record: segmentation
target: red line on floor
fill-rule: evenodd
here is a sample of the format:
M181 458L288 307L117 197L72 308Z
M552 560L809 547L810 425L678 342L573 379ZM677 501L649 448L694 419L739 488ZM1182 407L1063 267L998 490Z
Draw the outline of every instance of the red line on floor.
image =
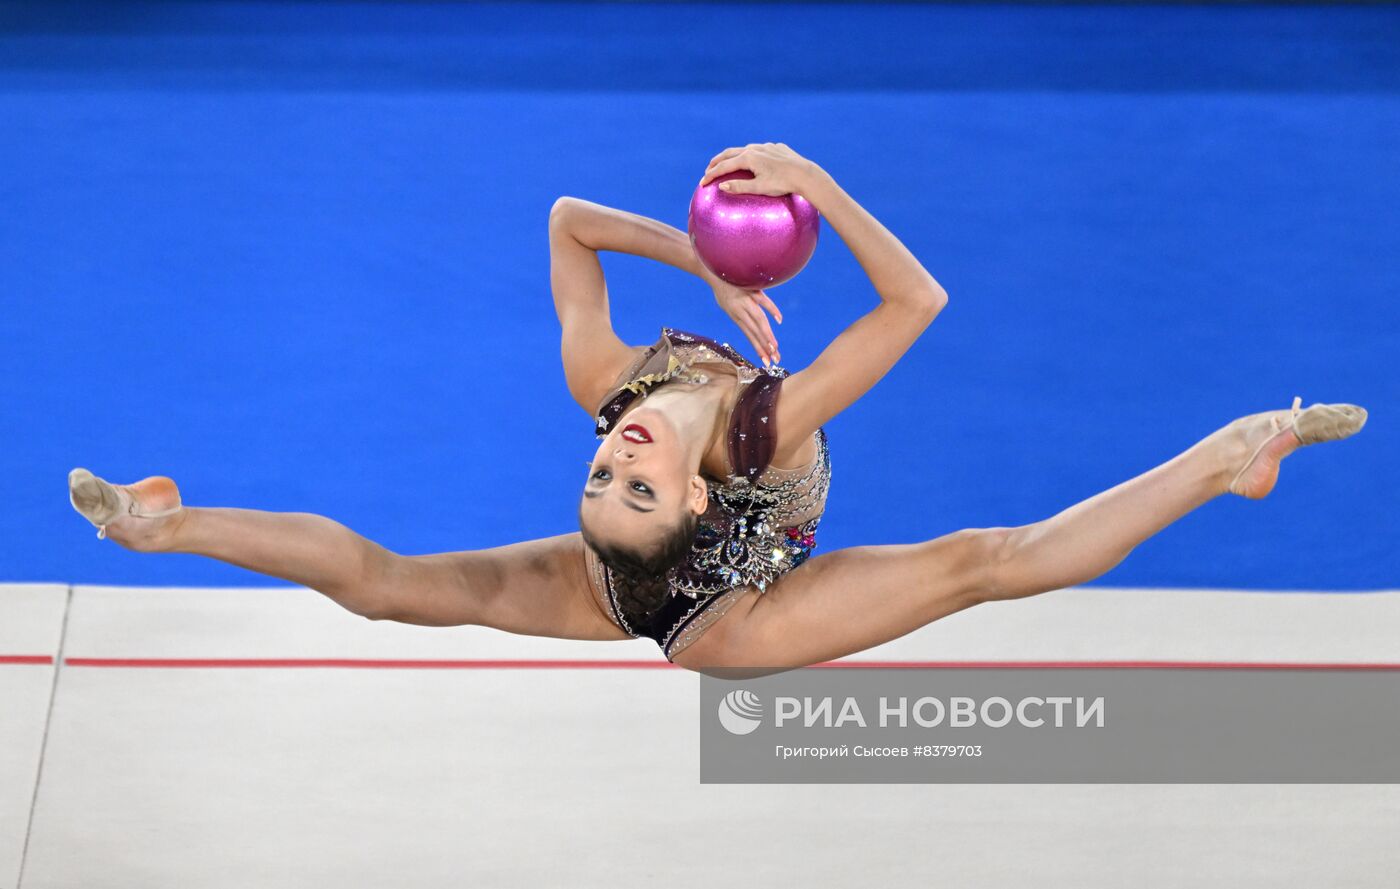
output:
M242 658L220 659L158 658L96 658L70 657L64 659L64 666L107 668L225 669L230 668L306 668L491 670L588 669L676 669L675 665L662 660L529 659L414 660L341 658ZM1135 661L852 661L824 662L814 666L821 669L1019 669L1062 670L1105 669L1134 670L1253 670L1400 671L1400 663L1378 663ZM21 661L47 664L51 659Z
M43 665L52 665L54 661L52 656L46 655L0 655L0 664L20 664Z
M340 658L322 659L300 658L180 659L172 658L90 658L73 657L65 659L64 666L122 668L340 668L375 669L669 669L675 666L665 661L603 660L417 660Z
M813 665L817 668L870 669L1014 669L1076 670L1099 669L1140 670L1244 670L1267 671L1309 670L1340 671L1400 671L1400 663L1275 662L1137 661L972 661L968 662L918 661L842 661Z

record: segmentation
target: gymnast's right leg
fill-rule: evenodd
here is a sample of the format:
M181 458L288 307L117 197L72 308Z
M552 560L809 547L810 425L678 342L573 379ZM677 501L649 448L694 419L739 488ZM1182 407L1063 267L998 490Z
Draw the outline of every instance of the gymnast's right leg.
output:
M70 475L70 496L75 507L116 543L138 552L178 552L202 555L317 590L352 612L368 618L434 626L475 624L528 635L601 640L629 638L600 610L587 577L581 535L573 533L481 550L414 556L398 555L331 519L309 513L285 513L233 508L182 507L173 482L160 476L128 486L114 486L79 469Z
M762 594L748 593L674 661L690 669L726 668L783 669L839 658L891 640L977 603L1018 599L1090 581L1120 563L1132 549L1185 514L1227 491L1251 498L1266 496L1276 481L1281 460L1302 445L1345 438L1361 428L1366 412L1351 405L1317 406L1301 411L1268 412L1239 419L1163 464L1042 521L1014 528L969 529L920 544L856 547L816 556L779 579Z

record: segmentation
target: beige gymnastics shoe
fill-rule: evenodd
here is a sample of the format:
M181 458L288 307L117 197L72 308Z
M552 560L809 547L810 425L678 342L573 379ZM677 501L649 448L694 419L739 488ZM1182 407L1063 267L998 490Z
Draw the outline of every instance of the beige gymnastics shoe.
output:
M99 529L97 535L100 540L106 536L107 526L121 516L155 519L179 512L182 506L177 485L171 478L161 476L149 477L128 486L115 486L82 468L75 468L69 474L70 501L75 509Z
M1354 434L1365 425L1368 415L1366 409L1350 404L1315 404L1304 410L1300 409L1301 398L1295 398L1289 415L1279 412L1256 414L1236 421L1249 440L1263 433L1262 440L1228 486L1228 491L1250 499L1259 499L1270 493L1277 481L1281 460L1301 446L1344 439ZM1267 419L1267 428L1246 428L1251 426L1262 427Z

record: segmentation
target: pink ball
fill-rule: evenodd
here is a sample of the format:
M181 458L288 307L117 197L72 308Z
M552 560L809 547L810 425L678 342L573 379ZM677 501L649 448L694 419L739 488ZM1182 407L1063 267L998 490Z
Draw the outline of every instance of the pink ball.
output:
M770 288L788 281L802 269L813 255L818 238L820 214L805 198L796 194L777 196L727 193L718 188L719 183L733 179L753 179L751 171L739 170L719 177L695 190L690 206L688 226L691 242L700 260L713 274L732 285L745 289Z

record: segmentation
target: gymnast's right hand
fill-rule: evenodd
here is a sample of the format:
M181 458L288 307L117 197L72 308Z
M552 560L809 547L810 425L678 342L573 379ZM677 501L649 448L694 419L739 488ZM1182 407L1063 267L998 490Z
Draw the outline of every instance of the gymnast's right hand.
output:
M706 270L701 263L702 276L712 287L718 304L748 338L766 367L780 360L776 339L765 311L781 324L782 314L774 302L761 290L745 290L729 284Z
M796 193L806 197L817 177L825 175L819 166L782 143L752 143L746 146L729 148L714 157L710 162L701 181L702 186L719 177L738 170L748 170L754 178L746 180L731 180L720 185L721 189L734 194L758 194L774 196Z

